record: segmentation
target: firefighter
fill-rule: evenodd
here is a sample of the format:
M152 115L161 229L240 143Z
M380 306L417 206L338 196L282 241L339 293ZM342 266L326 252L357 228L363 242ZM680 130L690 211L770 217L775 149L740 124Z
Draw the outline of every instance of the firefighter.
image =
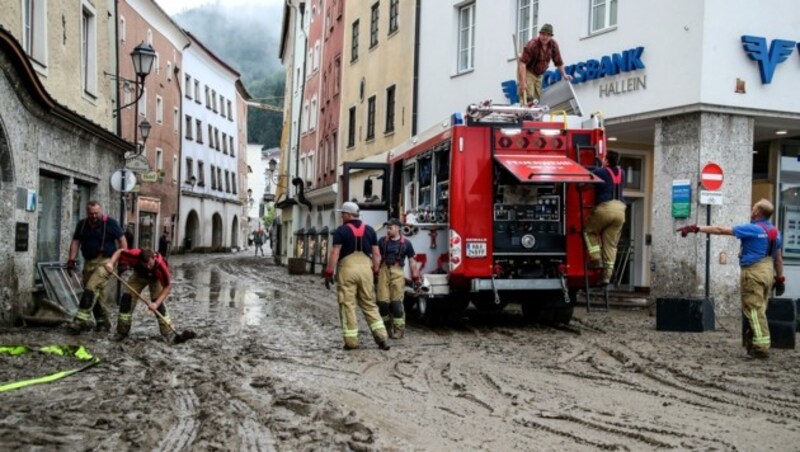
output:
M344 341L344 349L349 350L359 349L358 330L358 323L356 315L356 304L360 307L372 333L374 340L382 350L390 350L387 340L387 332L375 301L373 277L379 272L380 258L377 236L374 229L359 219L360 213L358 205L352 202L346 202L337 211L341 213L343 224L333 232L333 246L328 260L328 264L323 273L327 287L333 282L335 269L340 319Z
M106 264L102 270L104 273L111 274L114 270L117 263L131 267L134 271L127 282L130 287L126 287L125 293L121 296L117 326L117 330L114 340L120 341L128 337L132 324L132 314L137 301L133 298L139 296L131 290L134 290L140 294L145 287L149 288L151 301L147 303L149 309L160 313L162 317L157 317L160 333L168 343L172 341L172 330L169 326L169 314L165 302L171 291L171 277L167 263L159 254L149 249L134 249L119 249Z
M769 220L774 211L772 203L764 198L754 204L751 210L751 223L732 226L705 226L691 225L680 228L681 236L685 237L690 233L702 233L720 235L731 235L741 240L740 264L741 270L740 282L742 310L748 324L744 334L744 345L749 356L761 359L768 358L771 342L766 313L770 293L774 285L776 296L783 295L785 288L785 277L783 273L782 249L782 238L780 233Z
M97 272L117 250L127 248L127 241L120 225L115 219L102 214L102 207L98 201L90 201L86 207L86 218L79 221L74 232L68 255L67 268L72 271L75 267L79 248L84 259L82 278L84 291L79 302L79 309L74 319L66 327L72 332L78 334L83 331L91 329L91 318L94 314L96 330L106 332L110 330L110 325L108 308L103 304L104 291L109 275L102 272Z
M603 184L596 184L596 205L584 227L584 236L590 259L590 268L603 268L602 285L608 285L613 274L617 251L618 243L625 220L626 207L622 193L623 189L624 171L619 165L619 153L609 150L602 166L593 170L593 174L602 179Z
M541 99L542 87L542 78L549 66L551 60L560 72L563 78L567 80L572 80L571 76L566 73L559 47L553 36L553 25L545 23L540 29L537 37L532 39L526 44L518 61L518 90L521 98L530 101Z
M377 292L378 307L389 334L394 339L400 339L404 336L405 326L405 316L403 303L405 287L405 276L404 269L406 258L412 259L415 254L412 243L400 234L401 222L397 219L391 219L384 224L387 228L387 235L380 238L378 242L381 258L381 263L378 275ZM414 287L417 291L422 283L415 265L411 265L411 271Z

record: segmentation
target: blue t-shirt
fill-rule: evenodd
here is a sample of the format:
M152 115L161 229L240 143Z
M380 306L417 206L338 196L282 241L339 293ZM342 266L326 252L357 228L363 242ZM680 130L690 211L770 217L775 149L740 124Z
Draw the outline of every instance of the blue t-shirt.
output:
M605 166L592 171L593 174L603 180L603 184L596 184L596 204L600 204L615 199L614 194L614 186L612 178ZM622 195L624 180L624 170L617 165L613 170L615 174L620 174L622 182L619 188L620 192L620 201L624 202L624 198Z
M741 246L740 267L746 267L758 262L767 256L769 241L765 230L759 223L764 225L768 230L774 227L769 220L759 219L747 224L734 226L732 230L735 237L741 240ZM781 249L782 245L782 237L779 231L773 251L773 258L777 255L777 251Z
M356 239L352 230L345 224L336 229L333 235L333 245L341 245L339 260L356 251ZM374 229L370 226L366 224L362 242L362 251L368 256L372 257L372 246L378 243L377 235ZM360 220L354 220L349 223L358 229L362 223Z
M114 218L106 217L105 221L101 218L95 225L91 225L86 219L82 219L78 223L72 239L80 241L80 247L82 255L85 260L93 260L100 256L107 257L111 257L117 249L116 241L120 239L124 234L118 222Z
M379 238L379 246L383 263L390 265L396 265L403 266L405 262L405 258L413 258L415 253L413 246L409 240L405 239L392 240L387 236ZM402 246L404 248L402 256L399 256ZM405 243L401 246L401 240Z

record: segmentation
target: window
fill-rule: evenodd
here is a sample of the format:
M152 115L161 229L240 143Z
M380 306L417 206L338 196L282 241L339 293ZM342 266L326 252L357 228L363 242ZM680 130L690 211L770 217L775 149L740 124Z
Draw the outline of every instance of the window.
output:
M313 65L314 71L318 71L319 70L320 62L320 58L321 52L320 47L320 43L318 40L315 44L314 49L314 54Z
M126 108L130 109L132 104L132 91L134 88L127 82L123 84L123 105L127 106Z
M196 142L201 144L203 143L202 132L202 121L198 119L196 121Z
M394 126L395 118L395 93L396 87L393 85L386 89L386 119L385 133L389 133L394 132L395 128Z
M168 81L172 81L173 76L172 63L171 61L168 61L167 66L167 79Z
M210 109L211 104L210 93L210 89L206 84L205 89L205 102L206 108Z
M219 99L220 105L219 103L220 113L222 117L226 117L225 112L226 106L224 96L223 97L220 93Z
M228 143L227 134L223 132L222 135L222 142L223 152L226 156L228 153Z
M96 26L96 17L89 4L84 2L82 10L81 31L81 81L84 92L94 96L97 89L97 59Z
M236 182L236 174L233 172L231 172L231 182L232 192L233 194L237 194L238 192Z
M229 136L229 146L231 158L235 156L234 147L234 141L233 136Z
M152 30L150 29L148 29L146 33L146 42L151 46L152 46L153 40Z
M474 66L474 44L475 22L475 3L472 3L459 8L459 30L458 49L457 72L459 73L472 70Z
M155 74L158 75L160 75L160 56L157 52L155 56L155 58L153 64L155 70Z
M196 103L200 104L201 103L200 94L200 84L199 80L194 80L194 88L193 93Z
M376 97L371 95L368 100L367 124L367 128L366 137L367 140L374 139L375 129L375 119Z
M185 138L189 140L193 140L193 133L192 135L193 128L193 124L192 117L188 115L185 115Z
M156 95L156 123L159 124L163 124L163 100L161 96Z
M205 179L204 162L200 161L198 161L198 173L197 182L199 186L204 187L205 185Z
M389 15L389 35L397 31L398 27L399 4L399 0L390 0Z
M218 190L222 191L222 169L218 167L216 168L217 174L217 184Z
M353 21L352 30L351 53L351 61L354 61L358 59L358 52L359 30L359 20Z
M145 117L147 116L146 112L147 102L147 88L143 88L142 91L142 95L139 100L138 104L139 116Z
M177 133L179 130L179 111L178 107L174 107L173 114L173 132Z
M217 189L217 184L216 169L214 165L210 165L211 181L211 187L212 191Z
M590 24L591 24L591 28L590 32L594 33L617 25L617 0L592 0Z
M22 19L23 31L22 42L23 48L28 56L39 65L46 66L47 62L47 51L46 0L23 0L22 5Z
M232 103L229 99L227 102L227 118L232 121Z
M225 191L226 193L230 193L230 172L227 170L226 169L224 173L225 179L224 178L225 184Z
M213 149L214 147L214 141L213 128L211 124L207 124L207 131L208 141L209 147Z
M538 27L538 0L518 0L517 35L517 54L521 52L527 42L534 37Z
M217 103L217 95L215 90L212 90L211 98L212 108L213 112L218 112Z
M309 128L309 104L307 100L304 104L303 109L303 116L301 119L301 133L307 131Z
M338 95L340 86L341 68L341 56L336 56L334 63L334 71L333 90L334 96Z
M316 128L317 116L317 104L318 102L316 97L312 98L310 110L309 115L309 130L313 130Z
M156 169L159 171L163 171L163 149L157 147L155 150L156 156Z
M179 170L178 165L178 158L177 156L173 156L172 163L172 178L173 182L177 182L179 176L178 173Z
M351 107L349 110L348 138L348 145L347 143L348 148L352 148L355 144L356 122L356 107Z
M124 43L125 41L126 43L126 21L125 17L120 15L119 26L119 33L120 41Z
M371 10L370 35L370 48L375 47L378 43L378 32L379 6L379 2L372 5Z
M219 136L219 131L216 127L214 130L214 139L215 143L214 148L218 151L220 151Z
M189 99L192 99L192 78L189 74L185 74L185 81L184 85L185 97Z
M191 178L194 174L193 160L192 159L187 157L185 160L186 164L185 163L186 171L186 182L188 183Z

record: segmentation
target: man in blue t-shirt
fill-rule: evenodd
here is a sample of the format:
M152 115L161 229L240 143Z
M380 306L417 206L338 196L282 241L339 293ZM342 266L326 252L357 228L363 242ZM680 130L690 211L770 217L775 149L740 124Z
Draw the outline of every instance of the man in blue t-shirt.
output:
M380 262L377 236L374 229L360 220L360 210L358 204L346 201L337 211L341 213L343 225L337 228L333 235L333 244L326 268L323 273L326 285L330 286L334 279L334 270L336 274L337 294L345 350L353 350L359 348L358 325L355 308L360 307L375 340L381 350L390 350L387 340L388 335L376 304L373 277L378 273Z
M741 270L741 297L743 313L748 322L748 327L745 331L745 345L748 355L757 358L767 358L771 342L768 323L765 315L770 294L774 285L777 296L781 296L785 289L785 278L783 274L782 247L782 236L769 220L774 211L772 203L764 198L753 204L751 212L751 223L729 227L689 225L679 229L684 238L690 233L702 233L721 235L732 235L741 240L740 266Z
M108 274L103 278L91 278L97 269L103 266L118 249L127 249L127 242L122 229L118 222L114 219L102 214L102 207L98 201L90 201L86 207L86 218L79 221L73 236L68 255L67 268L71 270L75 268L77 255L79 249L84 259L83 272L83 283L84 291L79 304L79 310L74 321L67 325L72 332L78 333L92 328L90 322L92 313L95 319L95 328L99 331L108 332L110 328L108 309L103 303L104 289L108 279Z
M386 222L387 235L380 238L378 242L381 255L381 263L378 276L377 293L377 305L390 336L394 339L400 339L404 336L405 326L404 300L405 288L405 267L406 259L413 259L415 252L411 242L401 235L400 229L403 225L399 220L393 218ZM414 264L410 265L412 280L416 289L418 289L421 281L419 274Z

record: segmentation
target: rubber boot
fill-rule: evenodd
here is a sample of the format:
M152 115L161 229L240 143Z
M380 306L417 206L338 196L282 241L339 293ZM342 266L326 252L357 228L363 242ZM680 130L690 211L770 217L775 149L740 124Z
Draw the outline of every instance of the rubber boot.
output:
M91 320L92 316L92 310L94 303L94 292L90 290L84 290L79 305L79 309L72 322L68 323L66 326L70 333L75 334L79 334L82 332L92 330Z
M390 306L393 320L392 321L392 329L390 335L393 339L402 339L404 335L405 327L405 319L403 301L392 301Z
M379 310L381 316L389 338L393 337L392 322L390 307L390 303L383 301L384 302L379 301L377 303Z
M117 331L113 339L116 341L121 341L128 337L132 323L132 296L127 293L122 295L120 302L120 310L117 322Z
M95 331L97 332L104 333L108 333L111 329L111 324L108 318L97 318L96 320Z

